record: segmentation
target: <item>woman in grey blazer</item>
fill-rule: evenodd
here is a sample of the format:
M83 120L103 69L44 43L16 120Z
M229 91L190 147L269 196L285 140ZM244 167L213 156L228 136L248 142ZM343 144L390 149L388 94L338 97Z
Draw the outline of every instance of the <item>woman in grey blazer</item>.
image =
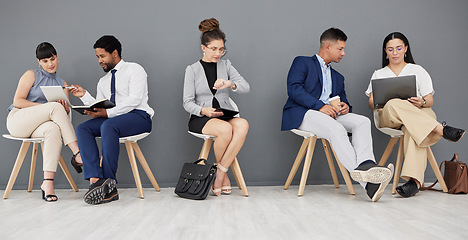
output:
M225 35L219 28L219 23L216 19L212 18L203 20L199 25L199 29L202 33L201 38L201 48L203 52L203 58L186 68L184 84L183 105L186 111L191 114L189 122L189 131L216 136L216 140L213 147L219 171L217 171L215 180L212 187L214 194L218 196L222 193L227 194L231 194L231 187L229 179L226 173L229 167L243 145L249 128L249 124L245 119L238 117L229 117L223 116L223 112L216 109L222 108L233 110L234 108L230 102L229 96L229 92L246 93L250 92L250 86L231 64L230 60L221 60L221 57L225 55L226 51L224 44L226 40Z

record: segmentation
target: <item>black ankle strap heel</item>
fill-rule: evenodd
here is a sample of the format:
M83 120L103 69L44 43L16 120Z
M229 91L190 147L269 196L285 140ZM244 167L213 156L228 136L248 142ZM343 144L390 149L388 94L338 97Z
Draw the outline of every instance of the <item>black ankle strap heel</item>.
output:
M42 199L46 201L47 202L54 202L58 200L58 197L55 195L51 195L53 194L46 195L44 190L41 187L42 195ZM54 181L54 179L46 178L42 180L46 181Z
M71 161L71 165L73 166L77 173L81 173L82 171L82 164L77 163L75 159L76 159L77 155L81 153L78 151L77 153L72 156Z

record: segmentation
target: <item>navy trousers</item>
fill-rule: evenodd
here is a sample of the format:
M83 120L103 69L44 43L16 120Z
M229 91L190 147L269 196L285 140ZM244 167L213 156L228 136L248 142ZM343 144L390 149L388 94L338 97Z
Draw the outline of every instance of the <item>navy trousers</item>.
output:
M76 132L80 153L83 161L84 179L95 178L107 178L116 179L116 173L118 165L119 152L120 148L119 142L119 138L138 134L146 132L151 132L152 126L152 122L151 118L145 111L136 109L128 113L111 118L94 118L83 123L77 127ZM100 165L100 156L98 147L96 141L96 137L101 137L102 151L102 168Z

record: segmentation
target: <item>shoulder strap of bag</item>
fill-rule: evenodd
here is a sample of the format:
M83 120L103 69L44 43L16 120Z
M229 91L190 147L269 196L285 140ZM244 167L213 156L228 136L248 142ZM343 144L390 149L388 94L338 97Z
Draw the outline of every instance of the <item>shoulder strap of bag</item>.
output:
M438 180L437 178L436 181L434 183L427 187L422 187L419 189L423 191L428 190L437 191L441 191L443 190L434 189L433 187L437 184ZM443 164L448 161L444 161L440 164L439 168L441 172L442 170L442 164ZM450 160L451 161L454 159ZM455 156L454 157L455 159Z
M423 191L428 190L437 191L441 191L443 190L434 189L433 187L437 184L438 180L438 178L434 183L427 187L422 187L419 189ZM459 154L455 153L451 160L448 161L455 161L453 160L455 160L460 163L459 158L458 160L458 155ZM441 169L443 163L447 162L447 161L443 161L440 165L439 168L440 171L442 171L442 167ZM457 185L459 184L457 181Z

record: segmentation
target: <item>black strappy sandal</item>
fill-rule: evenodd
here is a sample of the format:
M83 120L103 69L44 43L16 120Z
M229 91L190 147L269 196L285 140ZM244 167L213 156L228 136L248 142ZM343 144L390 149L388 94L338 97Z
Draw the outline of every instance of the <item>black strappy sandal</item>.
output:
M71 161L71 165L73 166L77 173L81 173L82 171L82 164L77 163L76 160L75 161L77 155L81 153L78 151L77 153L72 156Z
M41 188L42 194L42 199L46 201L47 202L54 202L58 200L58 197L56 195L48 194L50 195L45 195L45 191ZM42 179L45 181L54 181L54 179ZM56 199L53 199L54 198Z

